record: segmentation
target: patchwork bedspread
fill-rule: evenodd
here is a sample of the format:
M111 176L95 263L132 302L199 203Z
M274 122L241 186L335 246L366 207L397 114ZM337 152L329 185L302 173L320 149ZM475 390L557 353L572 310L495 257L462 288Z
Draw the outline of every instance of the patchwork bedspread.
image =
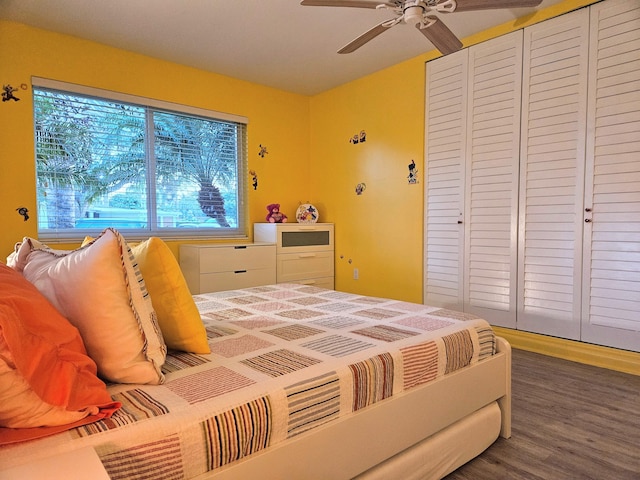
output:
M156 478L190 478L229 463L343 416L354 415L360 409L493 355L496 350L494 333L487 322L470 315L418 304L351 294L296 284L280 284L268 286L198 295L194 297L206 326L212 353L206 356L171 351L163 368L167 383L159 386L113 385L109 387L114 399L123 403L123 408L111 418L39 440L0 448L0 465L6 467L91 445L95 448L111 479Z

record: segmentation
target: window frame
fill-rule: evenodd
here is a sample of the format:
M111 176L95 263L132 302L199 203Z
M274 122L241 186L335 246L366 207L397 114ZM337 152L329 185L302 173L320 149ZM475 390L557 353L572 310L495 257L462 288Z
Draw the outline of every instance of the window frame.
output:
M57 91L67 94L91 97L102 100L132 105L146 109L147 118L157 112L198 117L203 119L236 124L239 129L237 144L238 155L236 168L237 176L237 227L191 228L169 227L157 228L156 191L148 191L147 213L149 217L148 228L124 228L120 230L126 238L136 240L156 236L169 240L177 240L211 238L247 238L248 218L248 184L247 180L248 164L248 117L155 99L44 78L32 77L32 84L35 96L35 89L43 89ZM41 230L38 225L38 237L51 242L63 242L76 241L87 236L96 236L102 232L102 228L77 228L60 230L50 229ZM149 186L149 177L155 173L153 126L150 122L145 121L146 163L147 161L146 180ZM34 138L34 164L36 160L37 146ZM35 106L34 108L34 129L35 127ZM36 184L38 178L33 178Z

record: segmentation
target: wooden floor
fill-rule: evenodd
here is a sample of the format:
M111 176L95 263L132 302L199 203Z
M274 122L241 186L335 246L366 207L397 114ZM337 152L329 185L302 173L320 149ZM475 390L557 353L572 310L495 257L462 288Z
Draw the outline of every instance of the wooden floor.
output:
M481 455L448 476L446 480L462 480L534 479L551 480L576 479L613 480L640 479L640 377L513 349L512 394L512 436L509 440L501 438Z

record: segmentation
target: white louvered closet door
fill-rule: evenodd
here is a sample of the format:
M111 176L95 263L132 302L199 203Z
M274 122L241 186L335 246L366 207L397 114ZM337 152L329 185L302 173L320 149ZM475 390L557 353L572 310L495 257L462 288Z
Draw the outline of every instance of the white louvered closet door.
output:
M609 0L591 7L591 54L588 117L588 136L585 198L584 235L585 250L583 284L582 340L640 352L640 2L636 0Z
M587 72L588 68L589 10L583 9L541 23L525 29L522 118L521 165L518 258L518 329L573 339L580 339L580 326L583 207L586 113Z
M516 324L517 220L522 62L522 31L517 31L473 47L469 49L469 95L468 102L465 189L466 193L465 232L465 270L464 281L465 293L464 310L482 316L495 325L514 328Z
M427 64L426 71L427 82L426 103L427 129L425 137L425 162L426 168L424 254L424 304L463 310L463 275L464 239L462 217L464 205L464 168L466 128L467 90L467 50L463 50Z

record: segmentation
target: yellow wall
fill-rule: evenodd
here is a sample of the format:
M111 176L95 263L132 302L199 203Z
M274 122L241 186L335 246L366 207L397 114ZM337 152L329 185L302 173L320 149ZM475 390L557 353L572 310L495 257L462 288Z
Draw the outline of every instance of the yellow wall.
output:
M424 166L424 125L425 62L435 57L437 52L431 52L313 97L301 96L139 55L90 42L0 20L0 83L16 86L30 83L31 76L49 78L241 115L249 118L249 168L258 172L259 188L255 191L249 187L250 221L264 221L267 203L278 202L291 220L299 201L312 201L319 209L322 221L336 223L336 289L422 302L422 258ZM23 236L36 236L33 130L31 90L16 92L22 101L0 103L0 129L2 136L0 155L0 261ZM466 46L588 4L595 0L568 0L528 18L492 29L464 40ZM419 184L408 184L408 165L413 159L417 164ZM33 213L32 220L25 222L15 211L24 205ZM348 139L362 130L366 132L367 142L354 145ZM362 196L355 195L355 185L362 182L368 186ZM270 153L263 159L258 156L259 144L266 145ZM359 280L353 280L353 268L359 269ZM169 245L177 254L177 242Z
M265 220L267 203L281 203L283 212L293 218L299 200L306 196L308 188L301 180L301 172L309 171L309 98L215 74L162 61L68 36L53 33L16 23L0 21L0 83L18 87L23 83L29 88L14 93L21 101L0 102L0 130L2 134L0 153L0 260L4 261L14 244L25 236L37 237L32 104L31 77L36 76L235 114L249 117L248 134L249 168L257 172L259 185L257 190L253 190L249 176L249 214L251 222ZM20 207L28 207L31 218L26 223L16 211ZM268 154L262 159L258 154L260 144L267 146ZM58 248L73 248L78 245L59 245ZM171 247L177 254L177 243L170 242Z

